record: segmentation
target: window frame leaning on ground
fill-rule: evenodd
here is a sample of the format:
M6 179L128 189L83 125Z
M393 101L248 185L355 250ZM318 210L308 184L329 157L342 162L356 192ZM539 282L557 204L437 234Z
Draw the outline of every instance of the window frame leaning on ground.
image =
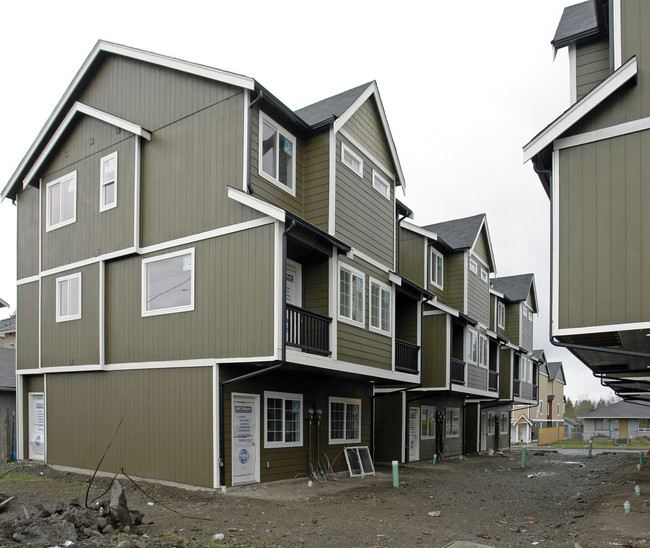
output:
M328 400L328 440L330 445L338 444L361 443L361 399L351 398L334 397L330 396ZM332 408L333 404L343 404L342 432L344 437L333 438L333 431L334 413ZM356 421L356 429L354 437L348 437L348 407L356 406L358 410Z
M141 282L141 313L142 317L179 313L193 311L195 306L195 274L196 270L195 259L195 248L191 248L185 249L153 257L142 259ZM176 286L172 286L164 292L166 292L189 281L190 289L190 298L188 303L160 308L147 309L148 302L156 298L160 297L163 293L148 300L148 286L147 273L150 265L165 261L169 261L186 256L190 256L190 275L189 280L185 280ZM187 266L183 258L182 268L184 272Z
M264 448L295 447L303 447L303 439L304 407L302 394L270 391L264 391ZM281 415L280 419L273 417L269 417L269 407L268 402L271 400L282 400ZM280 421L282 426L281 430L269 429L269 420ZM295 416L289 420L286 413L288 411L286 407L287 402L291 402L291 413L299 415L296 420ZM281 432L282 440L269 440L269 435L273 432ZM297 433L297 438L290 441L286 440L288 432ZM297 427L297 431L291 431L287 430L287 424L294 422ZM299 405L295 408L296 401Z

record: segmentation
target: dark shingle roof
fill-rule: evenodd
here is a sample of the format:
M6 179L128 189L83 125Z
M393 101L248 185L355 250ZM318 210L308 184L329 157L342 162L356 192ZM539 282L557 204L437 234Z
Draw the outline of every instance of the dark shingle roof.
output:
M527 300L533 281L533 274L531 273L518 275L502 277L492 279L491 284L493 288L503 294L510 302L521 302Z
M295 111L298 116L311 126L315 126L327 121L338 118L346 112L359 97L372 83L367 83L346 91Z
M16 317L14 316L0 321L0 333L15 332L16 330Z
M437 223L422 227L437 234L439 240L441 240L455 251L470 249L473 245L481 228L483 222L485 218L485 214L480 214L474 216Z
M562 362L548 362L547 365L549 373L549 379L556 380L565 383L565 379L563 370L563 366Z
M590 419L605 418L611 418L615 419L624 418L650 418L650 403L634 403L625 401L621 401L605 407L596 410L580 418Z
M563 12L554 37L551 43L557 49L577 42L581 40L592 38L606 33L607 28L608 10L607 0L589 0L578 4L566 7Z
M15 369L16 351L13 349L0 348L0 390L15 390L16 386L16 376Z

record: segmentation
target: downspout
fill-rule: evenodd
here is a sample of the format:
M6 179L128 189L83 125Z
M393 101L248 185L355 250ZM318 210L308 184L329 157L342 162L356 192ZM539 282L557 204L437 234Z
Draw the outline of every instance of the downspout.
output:
M398 217L397 226L397 274L400 275L401 273L401 256L400 247L401 249L400 242L401 238L400 235L400 229L402 221L407 218L407 215L403 215L400 217Z
M220 456L219 460L220 468L220 483L222 487L225 486L225 434L224 409L225 405L224 400L224 387L225 385L255 377L278 369L286 363L286 337L283 333L281 351L281 360L273 365L260 370L255 371L221 382L219 387L220 393ZM295 221L292 219L290 224L283 233L282 246L282 284L283 288L282 293L282 315L281 326L284 326L284 318L286 318L286 273L287 253L286 236L295 226Z
M247 191L250 195L254 194L252 186L251 170L250 168L251 164L250 160L252 155L252 143L251 139L252 133L252 122L251 117L253 106L262 99L263 93L261 89L259 89L257 97L249 104L249 111L247 133L248 131L248 158L247 187ZM258 142L258 148L260 145Z

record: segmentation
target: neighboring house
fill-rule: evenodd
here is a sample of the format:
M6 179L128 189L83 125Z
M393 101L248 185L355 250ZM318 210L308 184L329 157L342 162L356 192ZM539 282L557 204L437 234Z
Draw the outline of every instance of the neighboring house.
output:
M384 385L407 387L420 384L421 309L428 291L398 274L397 225L409 213L394 197L404 178L376 84L368 83L294 112L251 78L111 43L97 43L3 191L2 197L17 202L18 240L18 328L22 336L18 356L18 456L72 469L93 470L117 428L121 424L102 469L123 469L136 476L207 487L282 479L322 467L348 445L372 445L374 388ZM461 392L450 420L455 437L459 435ZM489 394L485 375L481 394Z
M16 316L11 317L0 321L0 348L16 349Z
M0 456L15 458L15 434L16 396L16 349L0 348L0 443L2 443L0 450Z
M565 8L552 42L554 49L568 48L570 64L571 106L524 146L524 162L530 161L551 201L552 248L551 283L551 337L554 344L566 347L622 398L650 401L650 383L647 366L650 355L650 287L645 283L650 266L650 239L645 238L649 213L650 176L646 159L650 154L650 83L650 36L646 28L650 15L650 2L635 0L591 0Z
M582 417L577 417L584 420L583 437L585 441L598 437L605 437L616 440L628 440L640 438L650 439L650 405L646 402L636 402L620 401L605 407L600 408Z
M565 439L582 439L583 428L581 424L579 424L577 420L564 416L564 433Z

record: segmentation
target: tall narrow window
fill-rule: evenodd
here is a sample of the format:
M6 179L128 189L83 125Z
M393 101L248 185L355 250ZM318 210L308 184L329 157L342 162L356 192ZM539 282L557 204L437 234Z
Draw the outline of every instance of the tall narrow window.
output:
M75 222L76 218L76 171L75 171L51 182L46 185L46 231L50 231Z
M293 394L270 392L265 392L265 422L266 426L265 447L289 447L302 446L302 434L303 414L302 395L298 394Z
M364 286L365 276L360 272L346 265L340 265L339 272L339 318L359 325L364 327L365 321L365 317L364 310L365 306L364 293Z
M194 249L175 252L142 261L142 316L149 316L194 310Z
M59 322L81 319L81 273L76 273L71 275L62 277L56 279L56 321Z
M116 207L117 203L117 151L100 159L100 211L104 211Z
M487 338L483 336L479 336L479 349L480 347L479 365L484 367L488 367L489 361L489 343Z
M497 304L498 327L502 329L505 329L506 321L505 307L504 303L499 301Z
M391 331L391 291L390 287L371 278L370 281L370 330L378 332L383 334L390 335Z
M470 259L469 264L469 268L471 272L478 275L478 264L472 259Z
M468 334L468 344L467 361L474 364L478 363L479 353L478 337L478 333L469 329Z
M260 127L259 136L259 169L260 175L289 192L295 196L295 178L296 164L295 155L296 141L295 137L267 117L260 111L259 123Z
M431 272L430 278L432 284L442 289L443 287L444 262L443 255L433 248L431 248L430 268Z
M329 400L329 443L359 443L361 440L360 425L361 413L361 400L356 399L338 398L331 397Z

